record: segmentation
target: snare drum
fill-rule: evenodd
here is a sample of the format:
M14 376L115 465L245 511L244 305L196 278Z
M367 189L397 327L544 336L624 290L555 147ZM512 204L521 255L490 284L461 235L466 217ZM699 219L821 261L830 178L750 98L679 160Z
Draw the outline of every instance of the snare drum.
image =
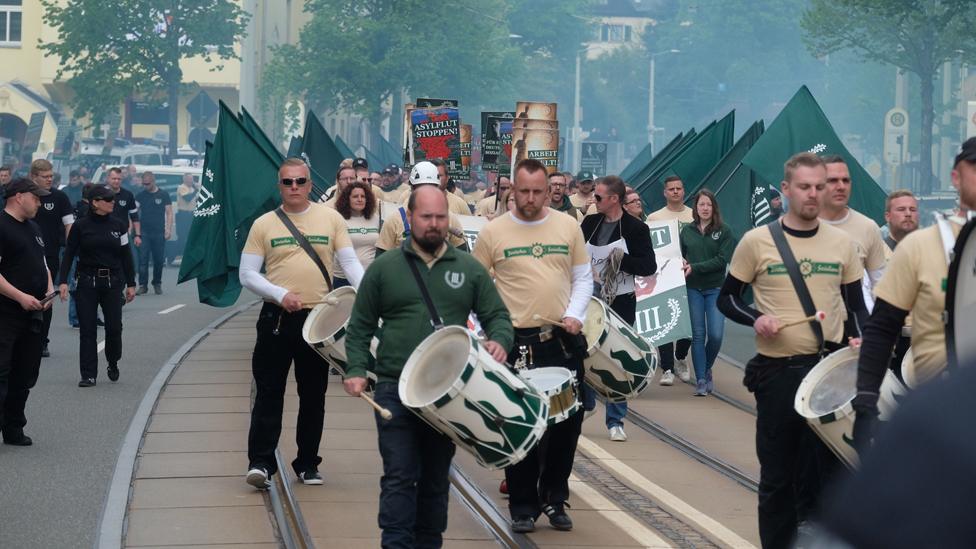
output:
M532 369L524 369L517 372L520 377L533 386L541 393L549 398L549 413L547 423L550 425L558 423L567 419L580 410L581 404L578 398L575 377L570 370L560 367L541 367Z
M302 331L303 339L321 356L331 365L339 370L340 374L344 375L347 360L344 343L346 328L356 296L356 292L354 288L346 286L334 290L326 295L324 302L314 307L305 320Z
M851 403L856 394L858 351L848 346L825 357L807 374L797 389L794 402L795 411L807 420L812 429L846 466L853 469L858 465L858 456L853 444L853 430L855 414ZM897 401L906 391L893 372L887 370L881 388L878 404L882 419L887 419L897 406Z
M585 375L583 380L608 402L615 403L623 402L636 396L649 386L649 382L653 377L659 362L657 349L642 337L601 300L591 297L588 307L583 332L587 342L587 357L584 361Z
M524 459L541 438L547 426L550 399L500 363L496 362L471 333L459 326L448 326L431 334L415 349L406 362L399 381L399 395L403 404L433 427L453 440L462 448L468 451L486 468L497 469L513 465Z

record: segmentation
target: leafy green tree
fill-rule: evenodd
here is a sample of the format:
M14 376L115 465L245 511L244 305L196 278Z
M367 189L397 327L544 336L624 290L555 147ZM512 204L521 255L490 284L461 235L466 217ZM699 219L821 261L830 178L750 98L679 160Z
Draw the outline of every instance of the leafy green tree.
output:
M808 47L816 56L849 49L865 59L895 66L917 75L920 80L921 109L920 116L920 148L921 192L927 194L933 190L932 157L933 126L935 121L935 82L941 65L947 61L961 58L972 61L976 56L976 35L971 31L976 25L976 14L970 1L962 0L811 0L811 8L804 13L801 23Z
M41 0L45 23L57 30L57 41L39 44L46 56L57 56L61 62L56 79L66 78L74 93L71 101L77 117L89 115L97 123L117 112L120 102L134 94L140 94L152 99L163 100L169 105L169 150L172 155L177 149L177 121L179 98L184 86L180 60L201 56L208 62L238 58L233 46L243 36L249 16L232 0L74 0L65 3L57 0ZM219 64L212 70L220 70L223 66Z
M315 112L344 109L368 119L372 128L378 128L383 118L383 104L392 98L396 118L402 90L412 97L460 98L463 120L478 120L480 111L513 107L516 99L572 101L572 62L586 23L575 13L590 0L453 0L445 3L422 0L309 0L303 9L311 15L296 44L279 46L262 80L260 94L266 112L281 121L281 108L293 97L302 101Z

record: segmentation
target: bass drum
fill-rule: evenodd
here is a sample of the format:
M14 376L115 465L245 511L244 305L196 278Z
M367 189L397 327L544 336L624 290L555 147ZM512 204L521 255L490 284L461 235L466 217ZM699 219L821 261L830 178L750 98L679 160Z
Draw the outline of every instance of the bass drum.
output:
M402 403L432 427L450 438L463 449L471 453L479 463L489 469L497 469L513 465L524 459L545 433L549 416L549 397L496 361L491 356L470 332L459 326L448 326L429 335L410 355L400 376L398 390Z
M520 377L533 386L540 392L549 398L549 409L548 424L552 425L564 421L579 411L581 404L577 394L576 377L570 370L560 367L539 367L537 368L520 370L516 372Z
M976 364L976 337L973 337L973 327L976 323L976 237L974 233L976 226L976 220L970 220L962 229L955 242L953 258L949 266L945 301L947 312L946 339L948 366L951 369Z

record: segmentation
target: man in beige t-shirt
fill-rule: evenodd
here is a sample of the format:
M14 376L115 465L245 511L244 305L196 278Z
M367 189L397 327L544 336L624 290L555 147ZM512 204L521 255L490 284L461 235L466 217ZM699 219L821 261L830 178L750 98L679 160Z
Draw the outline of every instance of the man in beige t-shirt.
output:
M820 206L820 220L844 231L856 246L859 259L865 272L862 289L869 313L873 307L873 289L881 278L885 264L885 248L880 229L875 222L848 206L852 186L852 182L848 167L844 158L838 155L824 156L827 172L827 185Z
M666 206L648 215L646 221L658 221L677 220L682 224L689 224L694 222L692 209L684 204L685 194L684 186L682 180L677 176L670 176L665 179L663 193L667 202Z
M569 197L573 206L584 211L596 201L594 196L596 177L592 172L586 171L581 171L576 175L577 187L577 191ZM569 184L568 179L565 183Z
M757 413L756 448L761 468L759 492L759 533L763 547L788 547L796 535L798 522L815 511L822 483L818 471L830 470L837 460L793 408L796 392L806 374L820 361L823 353L815 331L818 327L829 350L860 343L860 328L867 317L860 288L862 268L847 234L818 220L820 200L826 186L826 168L817 154L799 153L785 163L782 190L790 208L779 221L747 231L736 248L718 302L719 308L729 319L755 328L757 354L746 366L744 383L755 396ZM820 325L804 322L786 328L785 324L807 317L770 231L781 227L815 307L827 315ZM744 302L742 294L751 285L755 296L755 307Z
M324 482L317 468L322 459L318 456L324 420L324 397L328 381L328 364L303 340L302 329L315 301L322 300L329 291L331 275L327 270L336 258L353 286L358 286L364 272L351 244L344 219L334 209L308 201L312 183L308 168L301 159L288 158L280 166L277 185L283 202L280 210L266 213L253 222L240 259L240 284L265 299L257 323L257 338L252 357L252 371L256 390L248 437L248 460L247 483L260 490L270 488L270 477L277 471L275 455L282 424L282 403L289 371L293 361L300 399L297 430L298 452L292 466L299 479L306 485L320 485ZM326 269L325 274L278 215L281 211L307 241Z
M480 200L477 205L475 211L475 215L490 218L494 216L496 212L496 202L498 202L498 206L497 210L502 212L506 211L505 205L500 202L501 198L511 187L511 179L506 176L499 176L496 185L495 193Z
M510 363L527 368L555 366L569 369L581 384L586 343L581 332L593 286L589 260L581 230L574 219L549 209L550 189L545 166L535 159L524 159L516 165L513 191L516 209L491 220L480 233L472 255L494 274L498 291L510 312L515 331L515 344L508 357ZM549 426L540 443L519 463L505 469L513 531L519 533L533 532L536 517L545 512L552 527L561 530L571 530L573 524L565 510L569 494L568 484L584 414L581 409L568 419Z
M937 377L945 370L947 359L945 331L942 315L946 307L946 292L948 280L948 255L965 221L963 211L976 209L976 138L971 138L963 144L951 173L953 186L958 190L961 210L956 216L938 219L936 224L910 233L899 242L876 289L876 304L866 331L864 344L858 365L857 394L853 403L856 412L855 441L860 444L869 440L874 417L878 415L877 400L892 348L909 313L912 317L911 343L914 362L911 372L902 371L906 380L912 380L918 385Z
M385 217L385 221L375 245L377 256L386 251L399 247L410 233L410 229L406 221L408 217L407 205L410 195L406 194L401 207ZM412 168L409 179L412 190L422 185L441 185L436 165L430 162L423 161L418 163ZM450 212L450 224L448 242L453 246L467 250L467 241L464 237L463 228L456 214ZM441 188L448 200L449 204L452 193L448 193Z

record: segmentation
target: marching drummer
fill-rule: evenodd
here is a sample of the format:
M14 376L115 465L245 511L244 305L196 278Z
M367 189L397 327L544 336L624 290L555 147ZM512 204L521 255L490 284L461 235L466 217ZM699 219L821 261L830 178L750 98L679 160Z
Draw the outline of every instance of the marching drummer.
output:
M366 387L366 372L369 368L376 374L375 401L393 414L389 421L376 414L378 442L383 464L378 522L382 530L382 547L440 547L447 524L449 493L448 470L456 448L453 442L403 406L398 395L398 380L409 355L432 331L432 316L418 284L403 278L411 278L409 261L414 264L429 293L433 308L445 325L465 325L470 311L476 314L488 337L483 347L499 362L504 362L514 339L510 317L486 269L469 255L446 244L449 219L447 196L434 185L425 185L413 191L408 202L411 235L401 246L376 259L362 280L348 325L345 345L347 360L344 387L350 395L359 396ZM381 320L383 325L376 354L375 366L371 366L370 343Z
M575 373L581 385L586 343L581 331L593 285L590 263L582 233L574 218L548 209L550 188L545 166L536 159L524 159L516 165L513 190L516 209L494 219L483 228L473 251L474 257L494 272L499 293L511 312L515 331L515 343L509 354L509 363L530 368L546 366L564 367ZM567 420L549 426L541 442L519 463L505 469L513 532L533 532L535 519L544 511L554 529L572 530L572 522L564 510L569 494L568 482L584 415L581 409Z
M860 286L863 269L846 233L818 220L819 201L825 191L827 171L821 158L811 153L800 153L786 161L781 189L790 207L777 226L761 226L746 233L734 251L729 272L719 297L719 309L731 320L755 328L757 354L746 366L744 385L755 394L757 413L756 447L761 469L758 512L760 537L763 547L788 547L796 534L798 525L809 518L816 506L822 484L821 472L837 461L793 408L794 396L803 378L827 351L839 349L846 330L851 346L859 344L860 326L867 317ZM823 323L803 322L786 328L785 324L808 317L788 272L793 267L805 286L816 309L827 313ZM778 251L773 231L780 227L795 260L790 266ZM753 286L756 309L747 304L742 296L748 285Z
M303 484L318 485L324 483L317 467L322 460L318 455L324 420L324 401L328 378L328 364L302 338L302 327L314 303L323 299L330 289L331 274L327 270L335 257L353 286L358 286L363 271L350 240L345 222L339 213L324 204L310 202L311 179L308 167L300 158L288 158L281 164L278 174L282 207L259 217L251 227L240 261L240 280L242 285L265 299L257 323L257 337L252 359L252 369L256 389L248 438L248 461L247 483L259 489L268 489L270 477L277 472L274 454L280 436L285 388L290 367L294 360L299 402L297 430L298 455L291 465Z
M408 207L399 207L393 214L388 216L380 231L380 235L375 244L375 255L378 256L384 252L398 248L411 233L411 228L409 221ZM409 180L411 187L411 193L422 185L435 185L440 188L441 182L437 166L430 162L423 161L415 164L410 173ZM451 212L447 230L448 234L448 244L467 251L467 241L463 236L463 230L459 219ZM409 198L409 194L404 197L404 206Z
M601 296L624 321L633 326L636 320L636 298L633 276L649 276L655 273L657 268L649 227L634 216L624 214L623 205L626 195L626 186L618 176L608 176L598 179L594 195L595 203L598 213L586 216L582 222L581 227L594 270L616 277L613 281L603 280ZM608 403L606 407L606 423L611 440L623 442L627 439L623 426L623 420L628 409L625 402L617 404ZM604 266L615 261L619 268L615 270ZM553 179L550 175L550 185Z
M885 273L875 290L876 298L875 308L868 324L858 364L857 395L853 402L856 414L854 433L855 447L864 448L871 436L872 427L879 413L877 405L881 383L898 336L908 314L912 313L912 330L911 341L915 378L921 384L936 377L944 370L947 361L943 318L948 270L948 256L965 221L961 211L959 215L946 217L937 214L937 224L910 233L900 241L892 256ZM959 193L961 210L976 210L976 138L969 138L962 146L951 173L952 183Z

